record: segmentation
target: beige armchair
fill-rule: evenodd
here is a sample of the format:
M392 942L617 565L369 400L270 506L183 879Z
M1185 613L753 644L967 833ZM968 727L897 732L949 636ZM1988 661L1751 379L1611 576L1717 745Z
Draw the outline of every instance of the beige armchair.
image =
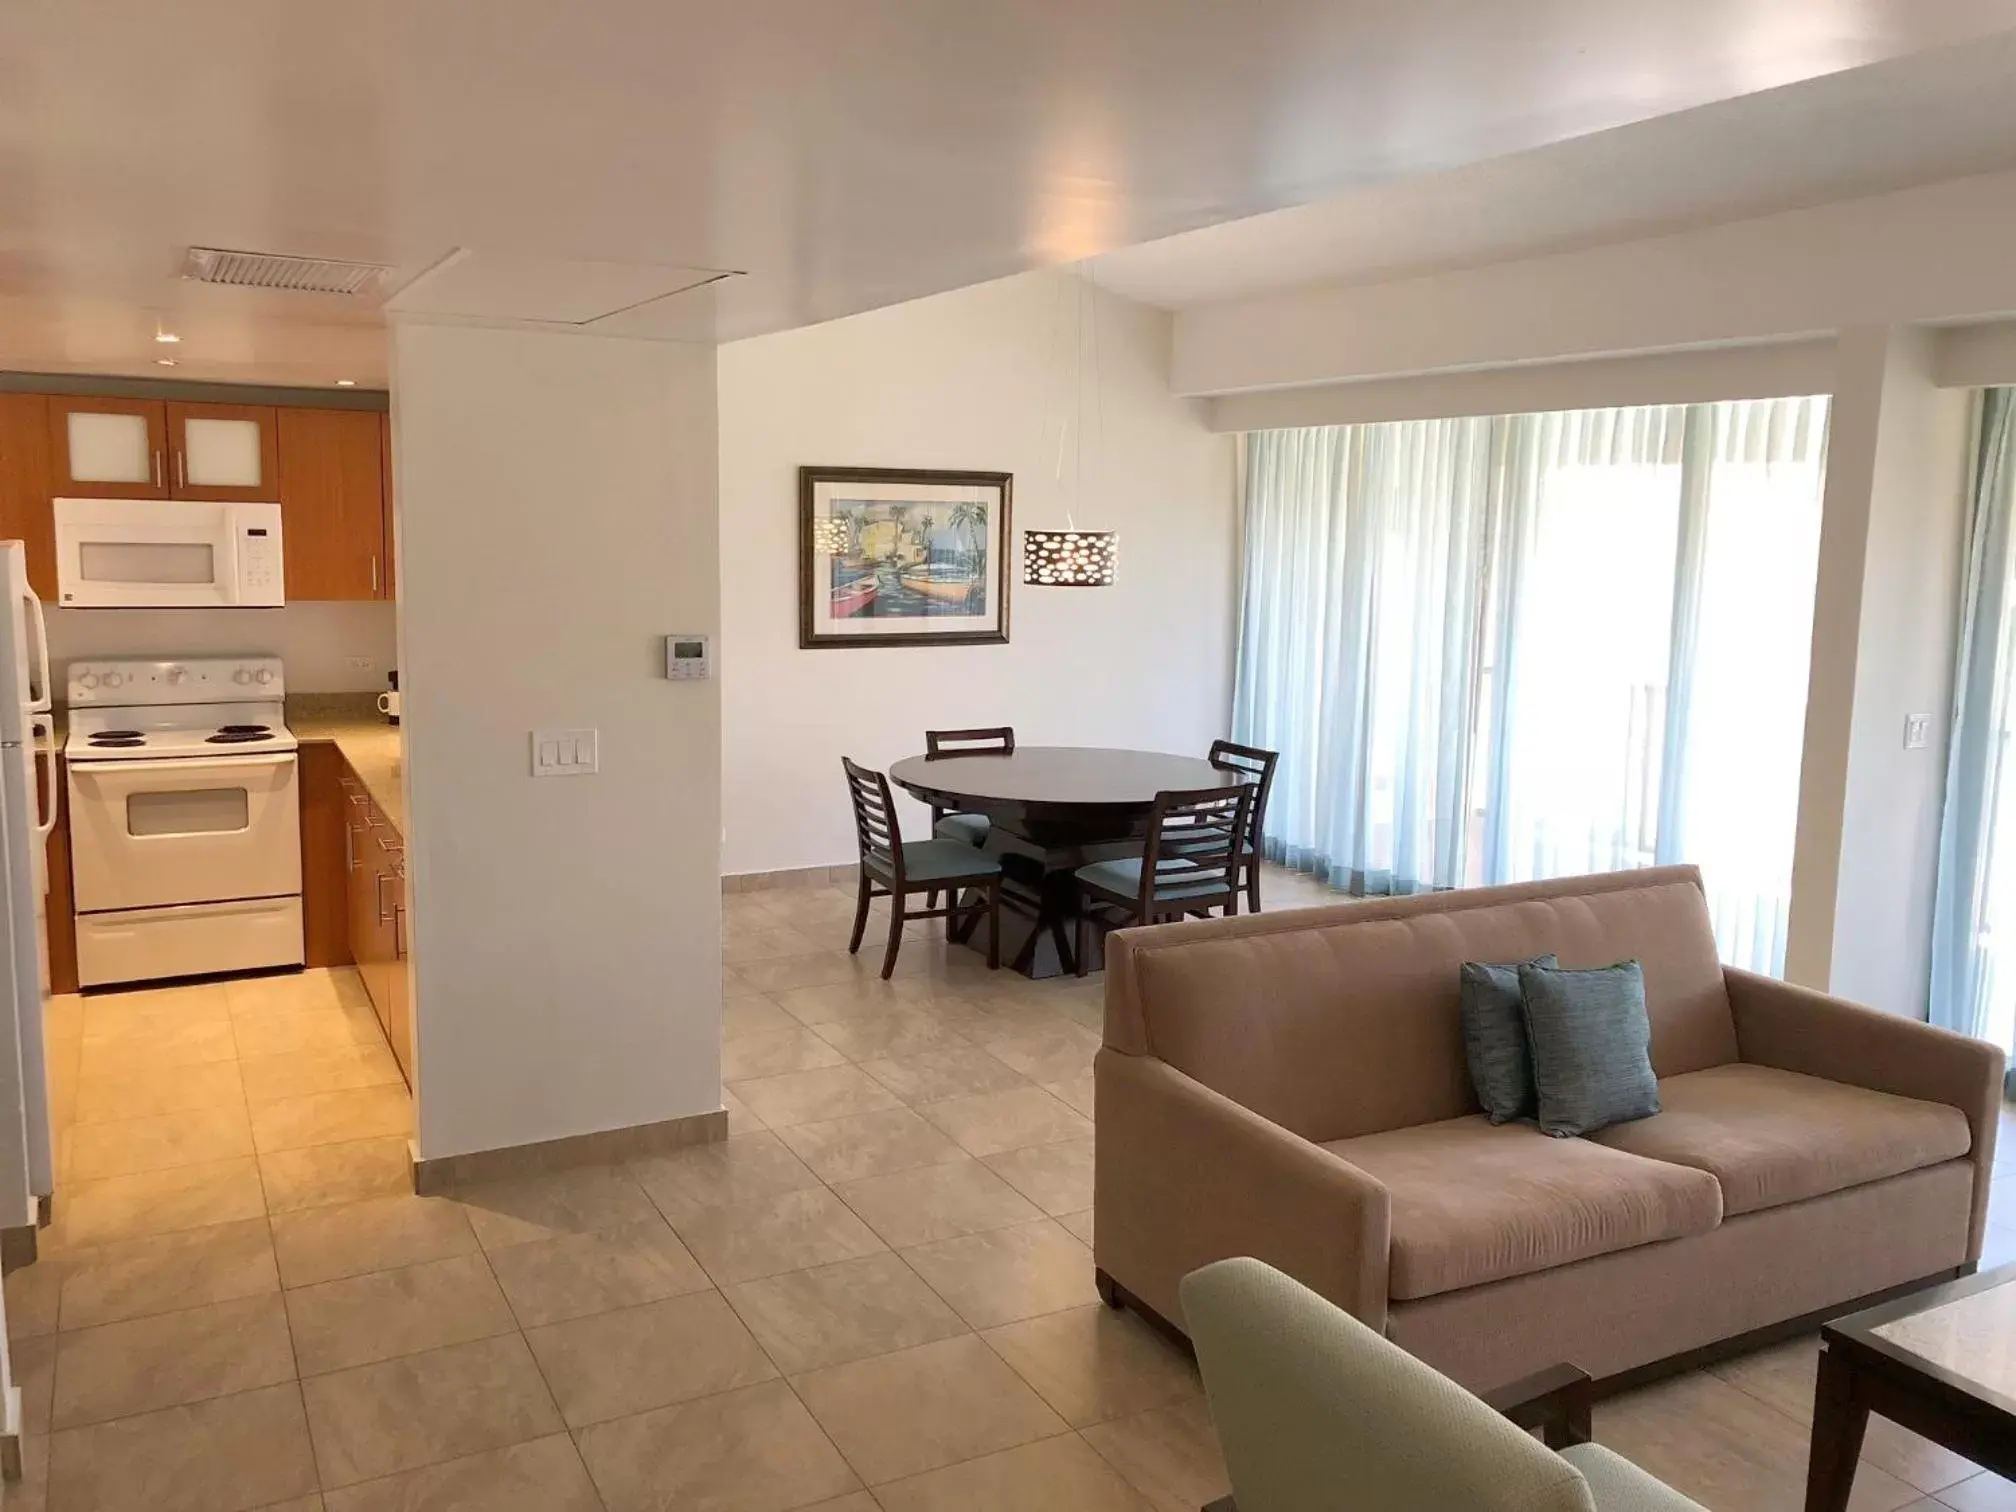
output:
M1411 1356L1306 1287L1256 1259L1221 1260L1188 1275L1181 1284L1181 1300L1229 1472L1234 1497L1206 1511L1297 1512L1702 1512L1698 1505L1587 1439L1587 1398L1566 1397L1567 1410L1549 1423L1551 1449L1518 1426L1532 1414L1500 1411ZM1563 1377L1586 1385L1587 1377L1570 1370Z

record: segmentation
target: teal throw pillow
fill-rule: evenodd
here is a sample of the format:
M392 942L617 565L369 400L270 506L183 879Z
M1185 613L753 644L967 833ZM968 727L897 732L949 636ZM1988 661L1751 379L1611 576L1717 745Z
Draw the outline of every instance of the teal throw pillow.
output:
M1642 967L1634 960L1595 970L1568 970L1542 965L1522 965L1518 971L1536 1092L1538 1125L1548 1134L1567 1137L1650 1116L1660 1110L1656 1078L1649 1060L1649 1026Z
M1479 1103L1493 1125L1535 1116L1536 1096L1523 1013L1519 972L1521 964L1549 967L1558 965L1556 957L1547 953L1528 962L1503 964L1464 962L1459 969L1461 1027L1469 1072Z

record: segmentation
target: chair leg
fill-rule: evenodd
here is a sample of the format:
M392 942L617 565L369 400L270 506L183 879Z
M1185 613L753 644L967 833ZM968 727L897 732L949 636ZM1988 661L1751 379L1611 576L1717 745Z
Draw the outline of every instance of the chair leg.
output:
M990 970L998 970L1000 962L1000 882L998 878L989 886L987 899L989 935L988 952L988 966Z
M865 869L860 876L857 891L857 906L849 946L850 954L857 953L863 939L871 905L871 883Z
M1088 935L1087 931L1088 917L1081 907L1075 922L1075 974L1082 978L1088 974L1089 962Z
M1248 906L1249 912L1256 914L1262 912L1260 893L1260 875L1257 855L1247 862L1247 877L1246 882Z
M891 890L891 923L881 976L885 981L892 976L900 948L905 917L904 906L904 895L899 891Z

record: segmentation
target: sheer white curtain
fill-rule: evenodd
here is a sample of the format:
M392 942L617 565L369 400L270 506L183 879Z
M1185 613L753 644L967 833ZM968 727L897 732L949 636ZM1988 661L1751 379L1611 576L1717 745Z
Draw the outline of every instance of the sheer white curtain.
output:
M1518 880L1687 859L1703 866L1724 959L1773 972L1782 969L1828 401L1805 398L1257 433L1247 438L1247 535L1235 735L1283 754L1267 824L1268 854L1359 893Z
M1825 467L1827 400L1808 397L1700 407L1693 482L1701 493L1692 553L1682 551L1675 627L1671 777L1661 818L1658 860L1698 863L1706 877L1716 932L1724 959L1775 974L1782 970L1790 891Z
M1266 433L1249 442L1245 586L1235 726L1242 740L1284 753L1270 801L1270 855L1356 891L1379 893L1461 882L1466 780L1492 466L1490 421L1454 421Z
M1515 881L1649 865L1655 845L1679 514L1684 409L1658 407L1541 414L1511 424L1507 479L1514 536L1499 573L1505 602L1495 660L1502 672L1491 703L1496 724L1481 880Z
M1931 1022L2016 1050L2016 794L2016 590L2016 390L1994 389L1983 394L1967 552L1960 655L1956 675L1956 717L1949 752L1933 930L1930 1011ZM2007 1090L2016 1096L2016 1069L2012 1069Z

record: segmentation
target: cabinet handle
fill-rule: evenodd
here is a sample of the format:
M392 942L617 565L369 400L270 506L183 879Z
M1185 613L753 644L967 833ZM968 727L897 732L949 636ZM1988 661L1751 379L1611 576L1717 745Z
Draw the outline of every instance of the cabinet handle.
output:
M162 461L160 449L156 448L151 454L151 469L152 485L157 488L162 487Z
M403 854L403 839L396 843L380 835L378 843L382 852L395 854Z
M177 448L175 455L177 482L177 487L186 487L186 453Z
M345 827L345 844L346 872L356 870L358 865L355 851L355 839L356 833L354 825L346 822Z
M373 554L370 559L371 589L374 595L379 591L379 565L377 556Z
M404 920L406 912L403 903L395 903L393 911L394 941L394 951L395 959L403 959L406 954L404 938Z
M381 871L375 874L375 899L377 922L382 925L393 922L385 900L384 884L394 879L392 873Z

